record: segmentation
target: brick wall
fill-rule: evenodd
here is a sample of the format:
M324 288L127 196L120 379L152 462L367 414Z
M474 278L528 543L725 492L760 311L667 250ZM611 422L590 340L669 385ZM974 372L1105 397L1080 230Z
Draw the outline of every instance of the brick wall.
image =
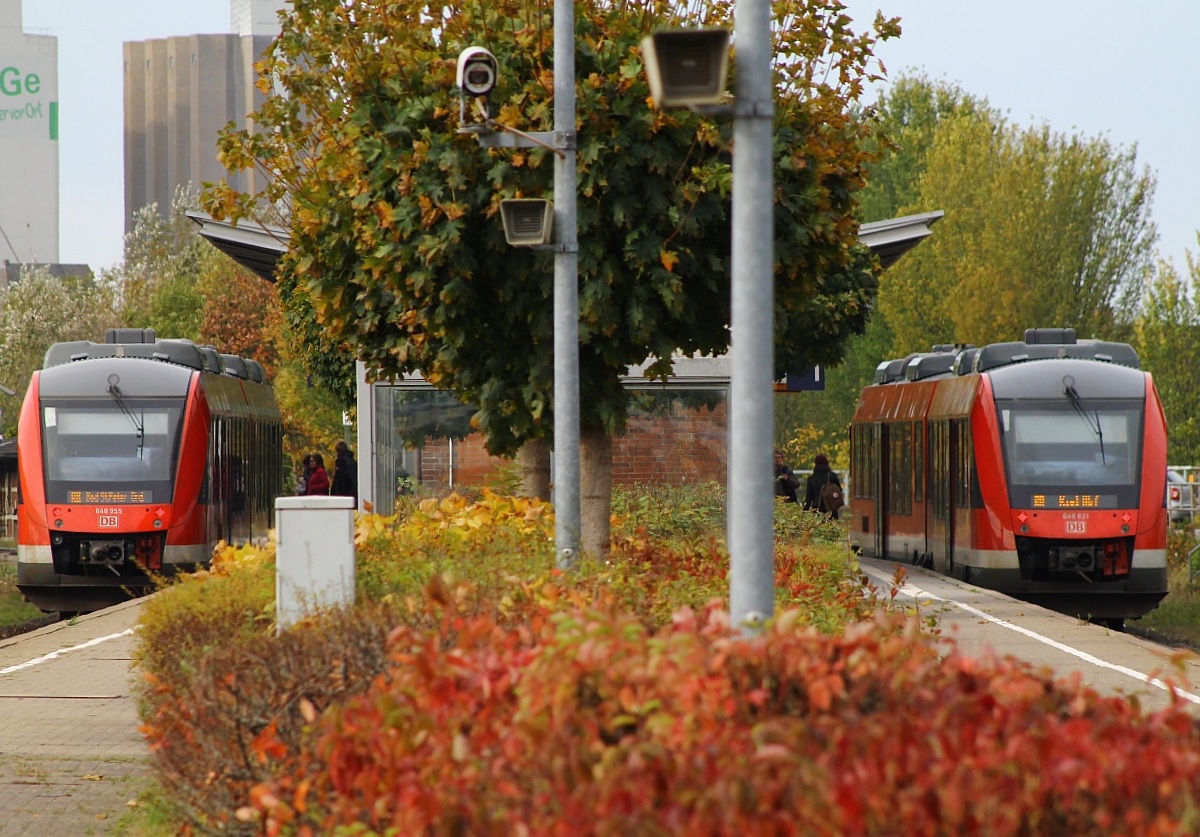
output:
M725 483L727 470L727 407L723 401L713 409L706 408L690 409L678 407L669 415L630 418L626 435L614 439L613 462L613 481L615 485L631 485L637 483L690 484L714 481Z
M454 485L483 485L502 468L511 464L510 460L490 456L485 449L482 436L478 434L473 434L465 439L452 442L446 439L429 440L421 451L418 481L432 486L445 487L452 481Z
M724 483L727 475L727 406L722 402L714 408L691 409L677 406L669 415L639 416L630 418L626 434L613 440L613 481L615 485L631 485L637 483L689 484L714 481ZM489 456L480 435L474 434L461 441L429 440L421 452L418 480L432 487L446 487L452 474L454 485L484 485L503 467L512 467L510 460Z

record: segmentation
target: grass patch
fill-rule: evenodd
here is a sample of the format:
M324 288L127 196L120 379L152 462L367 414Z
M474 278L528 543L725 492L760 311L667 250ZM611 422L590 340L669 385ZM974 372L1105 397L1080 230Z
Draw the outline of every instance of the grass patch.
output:
M23 624L44 615L41 610L26 601L16 586L17 573L15 564L4 562L0 564L0 629L7 628Z
M1194 647L1200 647L1200 586L1189 583L1189 575L1186 567L1177 567L1170 570L1169 587L1170 591L1157 608L1132 624L1137 628L1151 631L1165 640Z
M1190 581L1194 570L1189 569L1189 560L1200 561L1200 552L1193 558L1189 555L1199 542L1193 530L1181 527L1171 527L1168 544L1169 592L1157 608L1132 624L1138 629L1151 632L1164 641L1200 648L1200 563L1195 569L1197 581Z

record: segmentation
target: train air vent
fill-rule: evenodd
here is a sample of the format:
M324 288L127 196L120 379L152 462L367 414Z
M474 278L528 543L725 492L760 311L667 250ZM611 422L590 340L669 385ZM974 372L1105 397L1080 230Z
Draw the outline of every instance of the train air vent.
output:
M1025 330L1024 343L1031 345L1068 345L1077 343L1075 328L1030 328Z
M970 347L965 349L956 356L953 369L956 375L961 375L970 374L975 371L975 362L979 349L974 347Z
M111 328L106 330L104 342L108 344L151 344L156 342L155 330L151 328Z
M249 379L249 374L244 360L236 355L228 354L221 354L225 374L245 380Z
M949 353L934 353L915 358L908 363L905 370L905 378L909 381L916 381L947 373L953 370L956 359L956 355Z

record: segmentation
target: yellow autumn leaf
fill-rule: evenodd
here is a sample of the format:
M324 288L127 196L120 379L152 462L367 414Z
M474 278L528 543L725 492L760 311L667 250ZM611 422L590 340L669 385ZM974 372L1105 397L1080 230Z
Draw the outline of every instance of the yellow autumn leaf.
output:
M660 252L660 260L663 266L668 272L672 272L679 260L678 255L675 251L668 251L664 250Z

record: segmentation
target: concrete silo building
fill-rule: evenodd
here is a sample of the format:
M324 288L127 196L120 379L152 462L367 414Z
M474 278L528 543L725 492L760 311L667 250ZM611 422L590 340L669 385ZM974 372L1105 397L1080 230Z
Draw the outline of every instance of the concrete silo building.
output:
M255 186L248 173L229 174L217 160L217 134L229 121L245 128L248 114L260 107L264 97L255 87L254 65L279 31L277 12L285 6L286 0L231 0L231 34L196 34L124 43L124 90L125 230L131 231L136 211L154 202L165 215L179 186L228 179L239 190L252 190Z
M0 0L0 185L0 264L26 262L57 263L59 256L58 48L56 37L24 33L22 17L22 0Z

